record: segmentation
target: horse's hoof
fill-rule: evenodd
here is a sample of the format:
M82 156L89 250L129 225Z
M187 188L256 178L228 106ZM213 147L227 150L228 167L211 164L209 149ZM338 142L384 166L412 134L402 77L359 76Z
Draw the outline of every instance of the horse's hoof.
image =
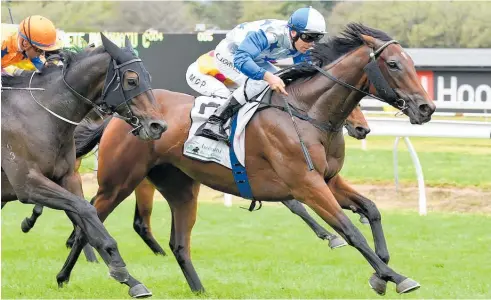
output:
M364 216L360 216L359 222L364 225L369 225L369 220Z
M329 247L332 249L340 248L341 247L347 246L347 243L341 238L337 236L335 236L329 240Z
M375 274L373 274L369 280L369 284L372 289L378 294L383 296L386 293L387 281L384 280L380 278Z
M110 268L109 275L119 282L122 283L124 283L128 281L130 276L128 270L127 271L126 267L114 267L110 266Z
M205 287L200 287L202 288L194 289L192 291L193 293L198 296L200 295L204 295L206 292L204 288Z
M24 233L28 233L32 227L27 218L26 218L22 221L21 225L21 229Z
M419 287L420 289L420 284L417 282L409 278L406 278L406 279L398 284L397 283L396 289L397 293L401 294L404 293L408 293L418 289Z
M57 278L58 287L62 289L64 284L68 284L69 280L69 278L65 278L65 276L61 275L57 275L57 276L56 280Z
M155 250L153 251L155 255L166 256L167 256L166 252L162 249L157 249L159 250Z
M149 291L145 285L140 283L130 288L128 293L129 293L130 296L134 298L145 298L150 297L152 296L152 292L150 290Z

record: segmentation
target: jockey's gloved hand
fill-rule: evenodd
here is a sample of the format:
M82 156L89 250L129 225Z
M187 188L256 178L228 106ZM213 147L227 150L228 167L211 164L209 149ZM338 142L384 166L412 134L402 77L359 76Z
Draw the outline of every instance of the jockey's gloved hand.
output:
M284 94L284 95L288 96L288 92L287 94L285 87L285 84L281 78L268 71L264 74L263 80L264 79L270 85L271 89L277 92Z
M45 61L44 63L39 57L36 57L30 60L36 69L35 72L37 73L41 73L44 68Z
M19 68L20 69L15 69L13 73L14 76L20 76L23 72L25 70L23 70Z

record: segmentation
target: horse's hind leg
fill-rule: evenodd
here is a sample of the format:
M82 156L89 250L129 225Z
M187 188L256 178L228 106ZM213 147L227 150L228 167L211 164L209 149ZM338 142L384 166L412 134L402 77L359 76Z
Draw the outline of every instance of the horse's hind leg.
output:
M301 218L314 232L319 238L325 240L329 240L329 246L333 249L345 246L347 245L345 241L336 235L329 232L319 224L315 220L307 211L303 205L299 201L295 200L286 200L281 202L290 209L290 211Z
M328 186L343 209L351 209L353 212L358 213L367 217L371 227L375 246L375 252L380 259L386 264L388 264L390 258L381 222L381 215L375 203L358 193L346 183L340 175L338 175L328 181ZM370 284L375 291L381 295L385 294L386 285L386 281L381 279L376 274L370 279Z
M370 224L369 221L366 216L360 213L359 212L360 219L359 217L359 222L362 224L366 225Z
M5 173L2 168L1 176L2 184L2 200L1 209L5 206L8 201L16 200L17 196L7 177ZM21 223L21 230L26 233L31 229L32 229L37 219L42 213L43 209L43 205L36 204L33 209L33 212L30 218L25 218Z
M190 249L191 237L191 232L196 220L197 206L197 200L200 184L195 181L178 169L172 166L164 166L153 168L149 174L149 178L168 202L172 213L172 225L169 245L190 287L193 292L203 292L205 291L191 261Z
M17 195L2 167L1 172L1 206L2 210L3 208L8 202L13 201L18 199Z
M42 214L43 210L43 206L36 204L33 209L31 217L27 217L22 221L21 226L21 230L25 233L29 232L30 230L31 229L32 229L36 222L38 217Z
M151 217L153 206L155 187L147 180L149 179L144 179L137 187L135 190L136 200L133 227L136 232L149 247L156 255L161 255L165 256L166 254L160 245L155 239L152 233L151 226Z

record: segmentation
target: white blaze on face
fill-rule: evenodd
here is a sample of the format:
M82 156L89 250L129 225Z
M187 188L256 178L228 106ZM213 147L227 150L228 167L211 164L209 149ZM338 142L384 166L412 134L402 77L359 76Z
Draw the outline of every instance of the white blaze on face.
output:
M409 59L405 52L403 51L402 50L401 54L406 60L410 60Z

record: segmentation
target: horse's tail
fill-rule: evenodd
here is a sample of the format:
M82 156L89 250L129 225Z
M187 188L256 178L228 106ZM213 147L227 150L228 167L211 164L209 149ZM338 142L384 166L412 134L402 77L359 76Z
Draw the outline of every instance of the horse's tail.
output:
M110 117L103 120L101 124L94 123L88 120L84 119L76 128L74 132L75 145L76 149L76 157L79 158L87 154L94 149L99 142L102 136L105 129L112 117Z

